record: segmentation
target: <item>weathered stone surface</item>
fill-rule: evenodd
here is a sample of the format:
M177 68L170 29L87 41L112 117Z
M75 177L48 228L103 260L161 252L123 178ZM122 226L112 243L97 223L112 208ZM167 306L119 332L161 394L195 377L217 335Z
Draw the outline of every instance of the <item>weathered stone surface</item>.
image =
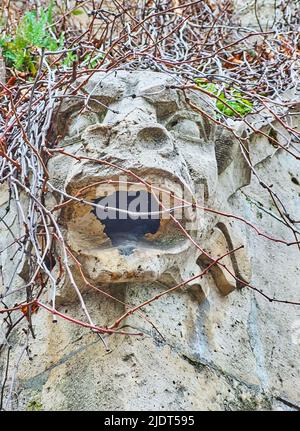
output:
M271 29L275 22L280 22L283 18L283 14L287 15L293 13L297 7L296 3L292 2L288 3L288 8L281 8L282 4L278 2L274 2L273 0L234 0L233 3L234 12L234 16L239 19L240 24L245 27L257 29L255 30L260 31L261 29L264 31L272 30Z
M174 291L143 307L141 316L135 313L122 322L122 328L132 332L143 332L143 336L110 336L107 341L111 352L107 353L98 337L84 329L61 319L54 325L50 315L41 310L32 317L37 339L30 342L31 362L24 354L17 371L14 393L6 408L29 409L34 404L45 410L159 409L164 410L238 410L291 409L284 401L297 405L300 399L299 340L300 315L297 307L269 302L249 287L236 286L234 278L219 268L221 273L210 273L186 288ZM183 184L204 206L239 215L273 236L293 241L290 232L272 215L275 210L268 194L251 175L240 154L238 144L221 138L207 120L187 106L177 90L165 88L173 82L170 76L152 72L120 72L105 75L96 73L86 88L92 112L76 113L81 107L76 99L65 101L58 116L57 133L61 134L61 147L73 154L105 160L131 170L157 187L178 192ZM70 205L57 214L57 220L63 227L67 243L78 259L88 281L116 298L118 302L86 286L74 264L73 274L83 295L86 305L96 324L103 326L111 324L126 311L124 303L135 306L203 270L209 263L202 252L161 221L160 233L150 234L147 240L154 241L155 246L142 248L138 242L126 254L105 235L103 225L89 206L81 202ZM226 266L239 278L272 296L299 301L299 250L261 238L250 227L239 221L205 212L190 236L215 258L240 245L245 248L236 252L235 259L226 258ZM258 173L273 184L273 189L284 196L292 217L300 219L299 196L299 169L295 160L282 150L274 148L267 139L253 137L248 150ZM60 202L54 188L61 188L66 194L75 195L83 188L101 180L118 179L120 172L115 168L102 166L87 160L66 159L62 154L51 158L48 166L53 190L49 190L48 209ZM63 278L57 292L57 306L60 311L81 320L85 319L72 286ZM14 270L13 259L8 250L1 254L1 266L5 268L2 289L7 289ZM24 348L15 334L10 360L16 364ZM102 196L102 188L94 186L87 189L82 198L92 201ZM21 237L22 228L16 219L12 206L6 222ZM10 240L9 230L3 226L1 234L1 250ZM6 210L7 190L1 185L1 214ZM191 94L194 105L209 109L208 104ZM218 138L222 144L222 151L218 151ZM226 164L218 159L225 156ZM42 301L49 301L45 294Z

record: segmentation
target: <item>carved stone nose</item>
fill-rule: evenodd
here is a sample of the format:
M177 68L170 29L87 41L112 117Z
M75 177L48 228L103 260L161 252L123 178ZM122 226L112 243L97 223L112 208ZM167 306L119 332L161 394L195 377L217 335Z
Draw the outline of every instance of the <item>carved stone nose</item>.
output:
M107 113L103 123L113 128L115 132L112 145L118 147L119 151L123 148L125 152L129 148L132 153L143 151L150 151L155 152L165 157L172 153L173 147L173 139L167 130L157 121L156 108L141 97L133 98L129 97L111 106L112 110Z
M156 120L156 111L154 107L146 101L139 97L135 99L130 98L126 98L121 101L110 106L111 110L107 114L104 120L104 124L114 125L122 123L125 125L133 124L131 125L154 121Z

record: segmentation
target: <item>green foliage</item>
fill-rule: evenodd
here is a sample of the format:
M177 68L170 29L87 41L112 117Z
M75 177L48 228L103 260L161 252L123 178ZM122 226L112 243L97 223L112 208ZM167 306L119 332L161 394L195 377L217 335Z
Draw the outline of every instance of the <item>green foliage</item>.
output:
M68 51L62 63L63 65L67 67L71 67L74 61L78 61L78 55L74 52L72 51Z
M243 117L249 113L253 111L253 103L250 101L244 98L242 94L236 89L231 87L226 89L226 95L225 92L218 84L210 83L200 78L196 78L195 82L198 86L202 88L208 92L213 94L219 98L214 100L216 100L216 107L218 111L226 116L231 117Z
M81 15L84 14L84 10L82 9L76 9L72 11L71 14L75 16Z
M81 61L81 64L83 64L87 66L92 69L96 68L100 59L103 58L104 54L95 56L91 53L87 53ZM62 63L64 67L71 67L74 61L79 62L79 58L77 54L75 52L69 51L66 55Z
M43 407L41 403L39 401L33 400L29 402L26 408L26 411L43 411Z
M93 54L91 53L89 53L85 55L83 62L88 65L89 68L93 69L97 67L99 60L103 58L104 56L104 54L96 55L98 56L93 56Z
M48 27L52 24L53 10L53 1L46 11L42 10L41 11L39 18L34 11L28 12L23 17L16 30L14 37L4 36L0 37L0 45L3 50L3 55L7 63L7 65L21 71L29 72L33 75L35 75L37 70L37 48L44 48L51 51L55 51L61 48L63 44L63 38L58 42L50 32Z

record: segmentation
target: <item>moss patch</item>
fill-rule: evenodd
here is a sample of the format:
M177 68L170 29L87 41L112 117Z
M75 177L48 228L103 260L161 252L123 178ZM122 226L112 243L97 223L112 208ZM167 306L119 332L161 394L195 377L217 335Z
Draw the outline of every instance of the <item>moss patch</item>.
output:
M31 400L26 407L26 411L43 411L43 407L41 403L42 402L40 402L36 400Z

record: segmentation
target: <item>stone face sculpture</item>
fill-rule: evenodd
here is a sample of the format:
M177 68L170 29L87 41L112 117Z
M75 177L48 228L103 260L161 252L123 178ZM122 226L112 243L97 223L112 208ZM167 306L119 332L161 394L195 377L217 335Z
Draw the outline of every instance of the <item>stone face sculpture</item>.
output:
M298 256L296 250L267 242L245 229L240 234L235 219L221 215L225 212L241 215L257 226L257 209L249 204L237 190L251 181L247 163L237 141L214 125L208 99L195 89L181 90L173 76L147 71L134 72L119 71L106 74L96 72L85 85L86 75L73 84L74 89L83 84L75 96L64 97L53 121L53 152L47 163L49 181L45 204L55 215L68 247L68 263L90 314L97 325L110 326L132 306L138 305L161 292L200 273L216 258L246 242L250 250L253 266L253 285L264 290L269 282L268 275L276 268L276 277L272 280L275 294L280 296L284 285L297 286L298 274L294 264ZM221 260L229 272L219 265L184 291L177 289L146 306L126 318L118 328L143 333L142 337L111 336L108 340L111 351L108 355L100 340L94 333L64 319L53 325L52 314L40 309L32 317L36 339L28 341L32 361L20 356L24 353L22 328L11 352L11 364L18 364L12 408L25 410L36 405L45 410L96 410L125 409L174 410L265 409L282 407L273 397L277 394L292 400L299 399L299 392L294 382L295 367L286 365L291 357L297 357L299 347L290 343L287 331L294 319L284 308L276 307L245 288L223 298L240 284L231 274L241 281L249 282L251 276L250 265L244 248ZM26 281L26 263L21 270L16 264L15 250L7 247L11 242L11 231L19 238L21 228L13 201L0 234L3 287L8 286L15 272ZM264 174L265 162L272 183L290 188L287 180L278 174L283 158L272 157L264 158L271 146L260 137L250 148L255 168ZM86 317L68 277L64 274L57 288L56 308L64 314L86 322ZM158 188L165 208L182 207L182 198L190 203L182 212L174 208L174 215L190 235L189 240L171 217L128 219L126 209L133 214L149 211L148 204L153 201L153 211L160 214L162 209L152 197ZM59 261L65 263L62 249L56 244L54 273L59 271ZM0 196L0 207L5 210L9 197L7 189L2 185ZM263 192L253 181L248 187L263 200ZM269 219L262 214L263 230L269 231ZM106 214L120 214L107 220L101 204L109 206ZM23 295L24 280L12 288ZM6 354L0 356L0 369L5 371ZM283 227L279 224L275 230L279 237ZM21 195L21 204L26 207L26 196ZM190 205L195 201L206 210ZM283 334L282 343L277 343L279 333ZM47 304L47 290L41 300ZM128 207L119 201L126 197ZM291 166L291 160L285 159L286 166ZM74 258L80 263L81 274Z
M55 130L60 149L76 157L68 159L69 165L66 172L66 154L58 154L49 160L50 183L55 193L56 189L65 190L67 196L75 196L77 200L62 206L58 220L64 227L68 245L78 258L87 277L94 283L115 283L159 280L168 283L182 283L199 273L199 266L203 268L212 261L207 254L202 252L190 241L200 242L203 248L207 247L213 259L219 257L238 243L230 240L231 234L223 222L213 214L190 205L195 202L214 209L216 204L224 206L229 195L249 181L249 174L237 142L217 130L212 119L213 113L206 95L191 90L183 92L173 78L166 74L148 71L117 71L109 73L95 73L85 84L86 76L75 84L82 86L79 95L63 100L58 111ZM225 258L228 266L239 279L249 281L249 268L245 268L245 253L240 249L235 256ZM213 271L218 286L225 295L236 286L236 280L228 273L221 276L220 269ZM134 202L136 219L127 213ZM109 205L106 211L99 207L91 207L88 202L101 206ZM189 238L175 220L188 230ZM149 210L156 214L150 216L146 214ZM119 204L123 198L125 205Z

